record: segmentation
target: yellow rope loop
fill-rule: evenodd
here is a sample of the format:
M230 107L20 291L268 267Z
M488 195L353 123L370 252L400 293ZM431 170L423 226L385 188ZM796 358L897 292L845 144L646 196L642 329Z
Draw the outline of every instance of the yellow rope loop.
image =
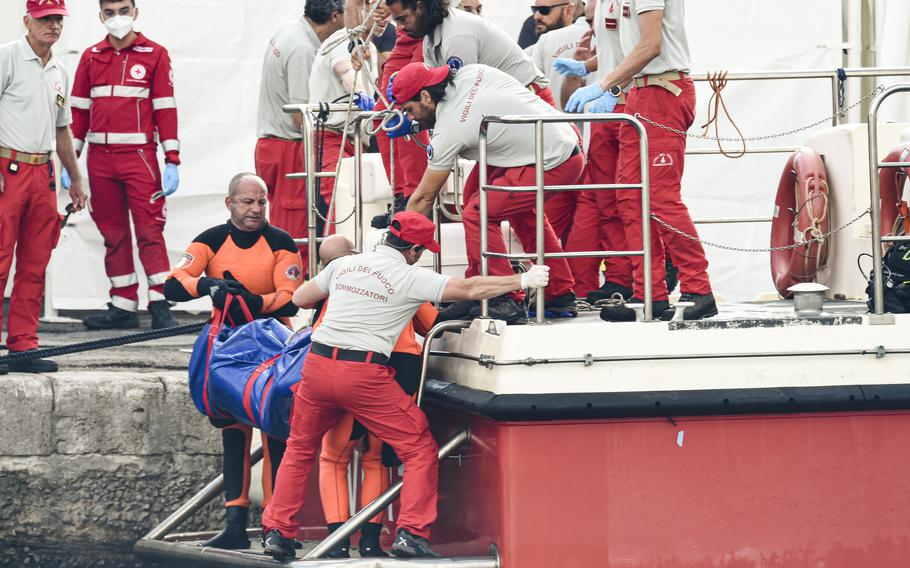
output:
M722 95L722 91L727 85L727 71L722 71L715 73L707 73L708 83L712 90L712 94L708 102L708 119L706 123L700 127L703 129L702 138L707 137L709 131L712 124L714 125L714 136L717 140L717 146L722 155L729 158L739 158L745 155L746 151L746 142L742 133L731 116ZM727 119L735 130L742 144L742 149L736 152L729 152L724 148L720 139L719 126L719 115L721 108Z

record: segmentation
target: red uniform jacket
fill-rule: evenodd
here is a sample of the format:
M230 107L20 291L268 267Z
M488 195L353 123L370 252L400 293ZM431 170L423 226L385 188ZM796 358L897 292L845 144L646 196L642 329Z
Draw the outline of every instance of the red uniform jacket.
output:
M156 132L165 152L166 162L180 165L177 112L173 88L173 74L168 53L165 48L138 33L135 42L120 52L115 51L106 38L83 53L75 76L71 100L73 119L71 127L77 150L81 152L85 142L102 145L111 150L142 148L156 143Z

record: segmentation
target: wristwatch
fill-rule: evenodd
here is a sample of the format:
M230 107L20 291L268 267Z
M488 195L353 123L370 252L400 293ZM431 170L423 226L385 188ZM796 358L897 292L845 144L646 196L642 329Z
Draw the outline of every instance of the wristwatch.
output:
M607 91L615 97L619 97L622 93L622 89L619 85L615 85Z

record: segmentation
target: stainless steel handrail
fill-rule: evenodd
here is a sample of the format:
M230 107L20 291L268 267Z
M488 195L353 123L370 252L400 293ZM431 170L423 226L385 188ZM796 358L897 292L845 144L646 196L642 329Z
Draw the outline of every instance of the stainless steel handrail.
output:
M873 267L873 309L870 318L870 324L894 324L894 318L884 316L883 254L882 247L882 242L892 242L910 239L898 237L882 237L881 230L881 202L879 182L879 169L886 167L901 167L903 163L888 163L879 161L878 142L878 112L883 102L895 93L910 92L910 83L892 85L875 97L871 103L868 118L868 137L870 188L870 208Z
M422 348L421 363L421 373L417 393L416 402L417 406L421 406L431 350L432 341L438 337L444 332L459 329L465 329L471 326L471 321L459 320L441 322L434 326L425 336Z
M398 496L403 486L403 481L399 480L396 484L391 487L353 516L303 557L304 560L315 559L319 558L332 549L343 540L351 535L363 525L394 501ZM439 461L443 460L453 452L470 441L470 431L466 429L459 432L439 448L438 457Z
M529 258L529 254L507 254L491 253L488 248L488 226L487 191L536 191L536 255L530 255L539 264L544 264L547 258L568 257L593 257L602 256L603 251L563 253L545 253L544 246L545 192L551 188L559 190L601 190L636 189L641 192L642 216L642 250L608 251L612 256L643 256L644 304L644 321L651 321L653 315L651 281L650 213L648 151L648 141L644 126L634 117L622 114L583 114L577 115L556 114L547 116L523 115L487 116L481 122L478 166L479 170L480 249L481 275L488 276L488 258L492 256L511 259ZM639 142L641 182L637 184L600 184L569 186L548 186L544 185L543 142L544 124L551 123L605 122L618 121L629 123L638 131ZM535 124L535 164L536 184L532 187L498 187L487 184L487 139L489 124ZM541 289L536 298L536 323L544 322L544 295ZM488 301L481 301L481 317L488 317Z
M308 273L311 279L318 273L318 260L316 252L317 244L323 239L317 235L317 222L316 211L313 205L316 201L316 179L335 178L336 172L316 172L315 148L316 142L316 114L322 112L334 113L349 112L348 104L290 104L283 107L285 113L298 113L302 116L301 129L306 172L294 172L285 175L290 179L302 179L306 180L307 212L307 235L306 242L308 257ZM354 155L355 162L354 171L354 242L358 250L362 249L363 236L362 217L362 164L361 123L365 120L373 120L380 112L369 112L353 111L352 115ZM312 176L307 172L315 172ZM336 184L335 192L339 191Z

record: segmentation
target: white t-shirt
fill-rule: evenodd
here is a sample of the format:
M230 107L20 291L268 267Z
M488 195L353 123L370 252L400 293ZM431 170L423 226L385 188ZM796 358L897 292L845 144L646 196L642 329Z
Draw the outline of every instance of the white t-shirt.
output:
M620 39L619 26L623 23L622 12L622 0L597 0L597 5L595 11L594 30L597 60L598 64L598 75L602 77L617 67L625 59ZM627 25L630 21L624 20Z
M52 53L47 65L43 65L24 35L19 40L0 46L0 146L27 153L48 153L56 150L56 128L69 125L72 121L69 96L70 89L69 78L65 68Z
M451 169L459 155L470 160L479 160L479 133L483 117L493 115L566 115L548 104L508 75L497 69L484 65L465 65L456 73L453 83L446 91L445 98L437 104L435 125L428 150L429 168L440 171ZM488 129L487 146L487 164L499 167L516 167L533 165L535 161L535 125L513 125L491 124ZM560 165L569 158L579 142L574 130L568 123L550 123L544 125L544 169L549 170Z
M589 27L584 18L579 18L571 25L545 33L539 37L537 43L529 48L530 57L536 66L544 72L550 83L550 87L558 109L564 108L564 103L561 99L561 93L565 77L553 68L553 62L558 58L565 58L572 59L576 50L579 45L584 34L588 31Z
M308 104L310 100L309 89L309 80L312 64L321 42L312 26L302 17L287 24L279 30L271 40L266 50L263 64L259 100L257 134L260 138L269 136L287 139L300 140L301 130L294 125L293 115L283 112L283 106L287 104Z
M334 71L334 66L338 63L351 60L351 55L348 49L348 41L342 41L334 48L323 56L324 49L334 41L347 36L347 31L343 28L334 33L320 46L314 59L309 81L310 104L339 102L347 104L349 92L345 90L340 78ZM345 120L345 113L329 113L325 124L330 127L341 128ZM360 112L355 106L354 112Z
M312 341L339 348L377 352L389 356L405 326L413 317L418 308L425 302L440 302L450 278L425 268L408 265L400 251L380 244L375 251L339 258L329 264L314 280L319 289L329 294L328 306L322 323L313 334Z
M461 10L451 8L448 15L432 33L424 38L423 45L424 62L431 67L449 65L455 68L478 63L490 66L500 70L515 78L523 87L535 83L542 88L548 86L548 82L542 70L538 69L531 59L503 29L485 19Z
M622 11L622 21L619 26L623 53L628 54L640 40L639 14L655 10L663 10L661 55L655 58L640 72L636 76L659 74L671 71L690 72L690 53L685 28L685 13L684 0L623 0Z

